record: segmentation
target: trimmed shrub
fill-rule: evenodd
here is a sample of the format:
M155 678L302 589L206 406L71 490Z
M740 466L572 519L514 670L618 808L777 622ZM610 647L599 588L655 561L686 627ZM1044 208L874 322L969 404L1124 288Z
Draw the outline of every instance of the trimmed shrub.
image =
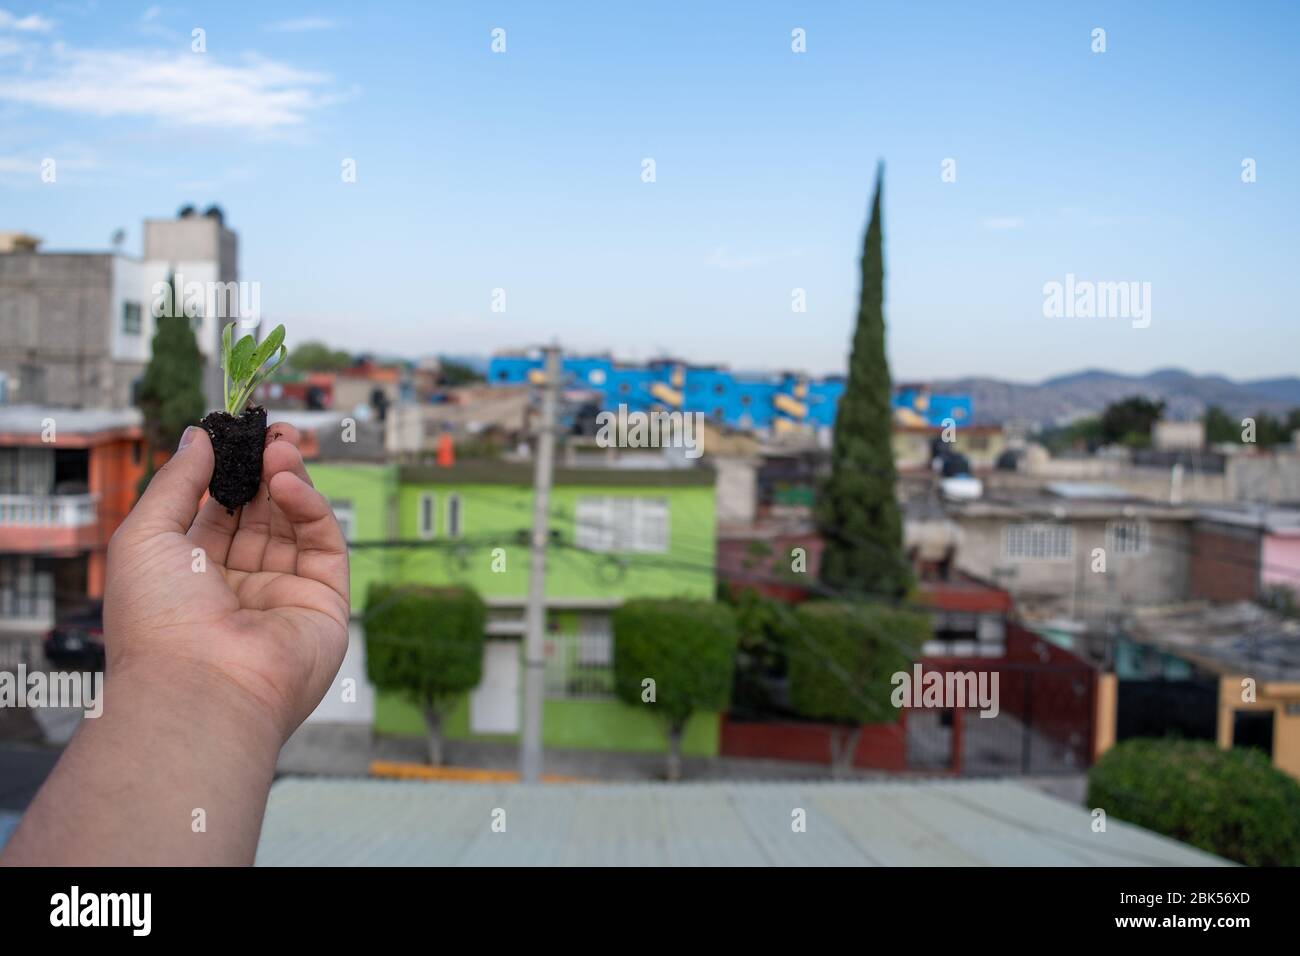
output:
M832 769L839 776L851 766L862 724L895 722L899 711L891 705L892 674L908 670L930 633L929 617L877 603L830 602L817 601L800 605L795 611L796 631L788 647L790 703L796 712L807 718L843 725L843 730L832 734Z
M1247 748L1222 749L1209 742L1166 739L1133 739L1114 746L1094 766L1089 775L1087 806L1102 809L1109 815L1246 865L1300 865L1300 783L1273 767L1264 754Z
M437 766L441 761L441 719L447 708L460 696L476 687L481 680L484 638L487 616L486 605L474 590L462 588L438 588L404 585L372 585L367 596L365 627L368 678L378 689L402 693L421 708L428 732L430 761Z
M613 613L615 692L623 702L639 707L650 706L665 721L669 745L668 778L679 779L681 735L689 718L695 711L719 711L728 707L738 639L734 613L726 605L705 601L636 599L626 602ZM642 684L648 678L655 680L653 700L646 700L647 689Z

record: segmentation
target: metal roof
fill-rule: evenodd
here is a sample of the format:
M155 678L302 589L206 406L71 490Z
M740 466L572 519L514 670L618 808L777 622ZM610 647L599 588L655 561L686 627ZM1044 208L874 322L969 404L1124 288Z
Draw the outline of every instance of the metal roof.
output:
M1111 818L1104 833L1093 832L1090 811L1006 781L696 783L670 784L581 783L529 785L283 777L271 791L257 855L257 865L847 865L1046 865L1051 866L1224 865L1219 858ZM806 832L793 832L794 810L806 812ZM505 832L492 831L496 810L504 810Z
M84 409L53 406L21 405L0 406L0 433L15 434L40 434L45 428L45 419L53 419L59 432L67 434L88 434L140 426L144 419L138 408L118 409Z
M1138 608L1131 612L1125 634L1130 640L1168 652L1217 673L1230 676L1247 675L1270 681L1300 681L1300 621L1290 620L1248 601L1214 604L1193 602L1170 608Z

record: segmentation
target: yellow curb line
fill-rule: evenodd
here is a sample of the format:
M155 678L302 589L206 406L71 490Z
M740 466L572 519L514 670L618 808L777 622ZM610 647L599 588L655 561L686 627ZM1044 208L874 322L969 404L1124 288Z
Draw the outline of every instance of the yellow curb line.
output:
M423 764L389 761L372 761L369 771L372 777L409 780L451 781L487 783L514 783L519 781L519 772L459 767L437 767ZM562 783L581 782L582 778L551 774L543 774L541 780L545 783Z

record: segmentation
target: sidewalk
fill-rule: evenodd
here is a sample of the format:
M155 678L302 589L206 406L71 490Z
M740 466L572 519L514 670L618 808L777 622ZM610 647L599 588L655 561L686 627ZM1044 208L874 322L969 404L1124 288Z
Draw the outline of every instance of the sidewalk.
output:
M283 775L368 776L372 761L427 763L427 750L421 738L373 736L369 727L361 724L304 723L283 748L276 771ZM646 781L664 777L666 754L549 749L544 752L545 773L596 781ZM683 757L683 780L830 780L830 769L826 765L755 759ZM444 765L499 771L518 770L518 747L512 743L445 740L444 745ZM852 780L888 779L892 775L877 771L856 771Z
M373 736L368 726L352 724L310 723L303 725L284 746L277 768L278 775L368 777L373 761L427 764L425 743L421 738ZM590 781L619 782L661 780L665 774L665 754L547 749L544 754L544 773ZM831 779L828 765L774 760L721 757L713 758L685 757L683 761L683 781L825 781ZM490 771L514 771L518 769L518 748L514 743L444 741L444 765ZM1086 778L1082 775L1007 778L1078 805L1082 802ZM896 775L881 771L855 770L850 780L926 779L924 774ZM935 778L948 779L946 775L936 773Z

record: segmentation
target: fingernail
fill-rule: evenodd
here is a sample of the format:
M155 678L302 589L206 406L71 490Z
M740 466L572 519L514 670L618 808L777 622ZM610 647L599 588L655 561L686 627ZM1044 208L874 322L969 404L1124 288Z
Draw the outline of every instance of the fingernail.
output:
M195 426L187 426L181 437L177 450L178 452L184 449L191 444L195 437L197 430Z

